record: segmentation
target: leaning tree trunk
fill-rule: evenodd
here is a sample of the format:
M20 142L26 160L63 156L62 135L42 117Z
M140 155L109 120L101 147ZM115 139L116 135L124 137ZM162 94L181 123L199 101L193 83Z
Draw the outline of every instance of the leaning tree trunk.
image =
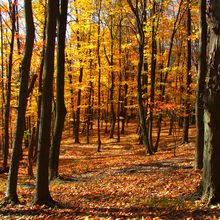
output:
M210 34L209 55L208 78L203 98L204 102L204 111L205 133L204 157L203 164L203 197L208 204L216 203L220 203L220 177L219 172L220 150L220 110L220 45L220 13L219 15L220 7L220 0L210 0L209 5L209 18Z
M24 3L25 12L26 30L26 41L24 55L22 62L21 71L21 79L19 95L18 106L16 125L11 160L9 172L7 186L6 196L5 200L10 203L10 202L19 203L17 192L17 181L19 165L19 162L21 158L22 150L22 143L25 126L25 117L27 101L28 91L28 82L31 63L31 59L32 55L34 40L34 24L32 10L31 0L25 0Z
M199 6L200 14L200 29L199 56L199 63L198 67L199 69L197 78L196 99L196 132L197 130L195 153L195 168L202 169L203 165L203 160L204 138L204 119L203 121L204 110L202 96L203 93L205 88L205 78L207 70L207 32L206 11L206 0L200 0Z
M55 41L56 33L56 23L58 11L59 4L59 0L48 0L48 16L46 40L46 45L44 69L43 86L42 102L41 111L40 125L38 146L37 165L36 189L35 198L34 200L35 204L50 204L54 202L50 195L49 188L49 182L48 180L49 174L48 170L49 162L50 134L51 126L52 96L53 98L53 84L54 62Z
M9 62L8 67L7 86L6 100L5 109L5 116L4 131L5 129L4 137L3 156L3 168L4 170L7 166L7 164L9 149L9 121L10 111L11 93L11 79L12 75L13 57L14 44L15 32L15 3L13 3L12 6L12 21L11 38L10 47Z
M54 178L58 177L59 154L60 152L60 145L65 118L66 113L66 109L64 101L64 87L65 65L65 42L66 28L67 18L68 0L62 0L61 3L61 12L59 15L58 36L58 42L57 63L57 75L56 88L57 86L56 95L56 112L55 127L52 141L52 145L50 155L50 179L54 179Z

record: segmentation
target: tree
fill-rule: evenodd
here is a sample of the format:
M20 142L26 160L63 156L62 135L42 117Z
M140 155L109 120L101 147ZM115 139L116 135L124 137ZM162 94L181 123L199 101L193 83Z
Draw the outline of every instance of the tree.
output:
M25 12L26 32L26 38L25 49L21 69L21 79L19 95L18 106L16 125L11 160L9 172L8 179L6 195L6 201L9 202L19 203L17 192L17 179L18 175L19 163L22 153L22 143L25 126L25 116L27 103L28 91L28 82L31 63L31 59L32 55L34 40L34 26L32 10L31 0L25 0L24 3Z
M98 0L97 3L97 15L98 19L97 36L98 36L97 41L97 51L98 69L98 116L97 120L98 126L98 141L97 152L100 152L101 146L100 126L101 114L100 116L101 108L100 110L101 106L101 65L100 48L100 42L101 24L101 14L102 0Z
M56 34L56 27L58 11L59 1L57 0L48 0L48 10L47 14L48 20L47 22L46 47L44 64L43 85L42 104L41 108L41 112L40 125L38 146L37 165L36 190L35 198L34 200L35 204L53 204L54 202L50 195L49 188L48 174L49 158L50 139L51 119L52 102L53 92L53 85L54 63L55 40Z
M4 138L3 157L3 168L4 170L7 166L7 164L9 149L9 121L11 102L11 80L12 76L13 60L14 43L15 35L15 20L16 22L15 15L15 3L16 1L13 2L9 1L10 5L9 4L10 9L11 19L12 24L11 32L10 51L8 65L7 85L6 101L5 108L5 116L4 131L5 129Z
M184 10L181 14L181 10L183 5L183 0L180 0L178 10L175 17L171 34L171 38L169 44L169 49L168 54L166 67L164 71L164 75L165 76L161 75L161 84L160 88L161 92L160 97L160 101L163 103L165 101L166 87L168 79L169 71L170 73L169 69L171 68L172 61L171 57L172 58L173 49L175 36L177 31L179 27L184 14ZM158 121L158 130L157 139L154 147L154 151L157 152L158 150L159 143L161 130L162 114L163 113L160 113ZM162 70L161 73L162 75Z
M76 115L76 119L74 125L74 129L75 143L80 143L79 139L80 123L80 107L81 101L82 89L80 88L78 88L77 97ZM84 69L82 65L82 59L80 58L79 60L80 64L79 75L79 79L78 77L79 84L81 84L83 79L83 71ZM80 32L78 28L76 35L77 41L77 49L79 52L80 54L81 43L79 42L83 39L80 39ZM79 14L77 6L76 7L76 22L77 26L79 22Z
M199 2L200 18L200 29L199 56L198 74L197 78L196 99L196 128L197 134L196 138L195 159L195 168L202 169L203 165L203 160L204 138L204 122L203 117L204 113L203 100L202 96L205 88L205 80L207 69L207 31L206 10L206 0L200 0Z
M151 45L152 49L151 54L151 80L150 105L150 112L148 130L149 128L149 143L152 149L153 149L152 136L153 117L153 113L155 97L155 81L156 71L157 57L156 59L157 53L157 42L156 38L157 34L157 27L159 22L157 18L156 10L157 6L157 2L155 1L153 1L152 16L152 30ZM156 21L157 19L157 23L156 25Z
M54 178L58 177L58 169L59 159L60 145L62 134L62 130L63 130L66 112L66 108L64 102L64 86L65 64L65 40L66 28L67 18L68 0L62 0L61 3L61 11L59 15L58 24L58 42L57 63L57 72L56 89L57 87L56 94L56 115L54 133L53 135L51 151L50 156L50 179L54 179Z
M127 0L128 3L132 11L135 16L137 28L136 27L139 37L139 38L138 42L139 46L138 50L139 56L138 68L136 76L138 91L138 101L139 117L141 130L142 134L143 142L144 145L146 150L146 154L151 154L153 153L151 148L150 148L147 130L146 123L146 118L144 109L143 104L142 92L141 79L142 70L143 66L144 54L145 39L144 28L144 23L146 15L146 1L141 1L140 5L141 11L138 7L139 5L139 1L136 1L136 6L134 6L131 0Z
M123 19L122 14L120 9L119 24L119 37L118 35L119 41L119 70L118 77L119 79L118 92L117 115L117 141L120 142L120 117L121 111L120 113L121 109L121 94L122 86L121 88L122 76L122 21Z
M3 80L4 77L4 57L3 40L3 34L4 34L2 22L2 12L0 8L0 23L1 39L1 44L0 42L1 46L1 76ZM5 85L4 87L4 82L2 79L1 86L1 91L2 99L1 108L2 108L1 112L1 116L2 122L1 121L2 130L2 134L0 138L1 142L2 146L3 145L4 139L3 140L4 128L3 130L4 126L4 108L5 100L4 89Z
M138 107L143 117L142 124L147 129L142 133L147 135L145 143L152 152L157 150L163 124L162 120L166 121L168 117L172 119L172 111L169 107L170 103L185 104L186 99L190 105L193 98L193 90L189 102L186 94L180 95L182 91L187 91L186 67L187 43L187 32L185 18L187 18L187 1L179 0L175 1L159 0L146 1L140 0L133 0L129 1L134 8L133 12L127 1L115 0L106 0L98 1L90 0L84 1L75 0L69 2L67 37L65 41L66 76L69 76L69 82L66 78L65 105L67 113L69 132L73 127L77 135L81 129L83 135L87 127L87 141L89 141L89 133L95 123L96 128L98 117L100 125L98 131L102 129L103 121L105 121L105 132L109 131L108 124L113 124L112 129L117 124L118 140L120 140L120 128L123 133L127 119L136 119ZM32 58L32 67L31 72L38 73L38 86L28 100L26 118L26 130L28 134L32 133L34 126L37 134L39 130L40 107L42 92L42 74L44 70L45 44L45 26L47 19L46 13L48 5L46 0L32 1L36 32L38 36L35 40L35 52ZM23 53L23 39L25 32L21 24L23 8L17 0L17 7L19 22L19 36L15 34L20 39L20 47L14 47L13 64L11 104L9 122L9 132L13 131L16 107L18 93L19 71L21 56L18 52ZM3 41L1 48L5 54L3 58L4 64L2 68L2 96L7 93L6 89L8 70L7 66L9 59L11 30L8 25L10 17L8 12L8 0L4 0L1 4L2 15ZM192 32L190 38L192 42L192 62L196 59L194 55L198 48L198 39L195 33L198 29L195 25L198 15L196 8L197 1L191 1ZM190 71L192 78L192 90L194 87L194 65ZM157 138L151 133L156 130L157 119L158 127ZM54 98L54 108L58 107L58 98ZM4 134L4 128L0 130L0 135ZM7 103L0 97L1 104ZM52 121L55 127L55 116ZM137 90L139 82L139 96ZM2 111L6 111L3 105Z
M208 20L210 33L209 54L209 61L207 78L206 87L203 98L204 104L204 112L205 134L204 154L203 167L203 176L202 180L203 186L203 197L208 204L216 203L220 202L220 178L219 171L220 149L220 113L219 115L220 107L220 82L219 78L220 72L220 16L219 12L220 10L220 0L209 0L209 10L208 14L209 18Z
M43 47L41 53L41 58L39 70L38 85L38 103L37 116L37 120L36 137L36 145L37 145L35 149L35 156L37 155L38 143L39 134L40 122L41 112L42 94L42 86L44 66L45 53L45 49L46 33L47 18L47 14L46 12L47 8L45 4L44 8L44 12L45 16L44 15L43 38Z
M111 79L110 96L110 111L111 123L110 134L110 138L113 138L114 134L114 130L116 119L116 117L114 109L114 93L115 81L114 64L114 41L113 24L113 16L111 13L110 18L110 34L111 38L110 53L110 59L109 59L106 54L106 57L111 69Z
M191 65L192 67L191 62L191 0L187 0L187 5L188 3L187 10L187 38L188 36L187 43L187 89L186 94L187 92L187 98L185 102L185 114L186 114L184 118L183 137L183 143L188 143L189 141L188 132L189 134L189 130L190 108L189 110L190 105L189 103L191 91Z

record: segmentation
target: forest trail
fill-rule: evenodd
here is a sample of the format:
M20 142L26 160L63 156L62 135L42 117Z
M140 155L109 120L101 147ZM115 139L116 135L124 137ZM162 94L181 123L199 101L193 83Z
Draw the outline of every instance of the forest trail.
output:
M81 144L74 144L74 140L69 135L72 133L65 131L61 147L60 166L60 173L61 179L57 179L51 182L50 187L52 197L63 207L50 208L43 206L31 206L30 204L34 194L35 181L27 178L26 161L26 156L22 162L19 178L18 192L22 205L14 207L10 206L0 209L0 217L9 217L27 219L148 219L184 219L192 217L198 219L215 219L220 215L219 206L209 208L205 207L203 203L198 200L199 196L196 190L200 184L201 176L201 171L193 169L194 157L194 144L195 127L190 128L190 134L191 142L188 144L178 144L174 156L174 136L168 134L168 127L164 127L162 131L161 142L159 151L155 155L149 156L145 156L143 146L138 144L138 136L135 132L136 128L136 124L129 124L124 135L121 136L121 142L117 143L117 138L109 139L107 134L102 133L102 145L100 154L96 152L96 137L92 134L91 144L86 144L86 138L81 138ZM4 198L7 174L0 174L1 185L0 190L0 199ZM177 140L181 141L181 137Z

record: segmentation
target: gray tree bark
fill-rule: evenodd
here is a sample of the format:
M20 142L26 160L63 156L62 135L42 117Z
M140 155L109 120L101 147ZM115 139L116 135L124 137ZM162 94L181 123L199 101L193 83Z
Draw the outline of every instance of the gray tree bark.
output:
M196 138L195 157L195 168L200 169L202 169L203 165L203 160L204 138L204 122L203 118L204 114L204 109L202 95L204 91L205 87L205 80L207 69L207 31L206 10L206 0L200 0L199 3L199 9L200 13L199 20L200 29L199 56L198 74L197 78L196 99L196 128L197 134Z
M203 177L202 181L203 185L203 199L206 199L207 204L220 203L220 177L219 172L220 150L220 110L220 12L220 0L209 0L209 12L208 14L209 18L208 22L209 22L210 35L209 54L208 76L207 78L206 87L203 98L204 104L204 111L205 133L204 155L203 166Z

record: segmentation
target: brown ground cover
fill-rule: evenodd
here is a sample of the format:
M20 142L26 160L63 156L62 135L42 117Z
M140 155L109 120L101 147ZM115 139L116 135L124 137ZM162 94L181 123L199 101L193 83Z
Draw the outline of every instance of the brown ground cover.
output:
M176 131L175 135L168 135L168 127L163 126L159 152L152 156L148 156L144 155L144 149L142 145L138 145L138 137L135 132L136 128L136 124L130 123L126 129L126 133L121 137L121 141L119 144L116 139L109 139L107 135L102 132L102 146L100 154L96 152L96 139L95 130L91 140L91 144L86 144L85 138L81 138L81 144L75 144L68 131L65 131L61 149L60 164L60 173L61 179L57 179L51 182L50 187L52 197L59 203L56 207L34 206L31 203L35 189L34 190L35 183L33 179L29 179L27 175L27 161L25 156L22 162L19 175L18 194L22 205L1 207L0 214L0 219L220 219L220 205L208 207L199 199L199 187L201 179L201 171L193 169L194 160L195 134L195 128L191 126L190 133L190 144L181 144L179 135L182 133ZM4 198L6 188L7 174L0 174L0 201Z

